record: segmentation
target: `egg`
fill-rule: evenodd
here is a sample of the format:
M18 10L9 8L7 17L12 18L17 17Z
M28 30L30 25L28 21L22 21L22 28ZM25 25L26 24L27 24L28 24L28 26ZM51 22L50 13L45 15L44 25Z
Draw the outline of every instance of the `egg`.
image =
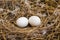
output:
M41 25L41 19L37 16L32 16L29 18L29 22L31 26L37 26Z
M26 27L28 24L28 19L25 17L21 17L16 20L16 24L20 27Z

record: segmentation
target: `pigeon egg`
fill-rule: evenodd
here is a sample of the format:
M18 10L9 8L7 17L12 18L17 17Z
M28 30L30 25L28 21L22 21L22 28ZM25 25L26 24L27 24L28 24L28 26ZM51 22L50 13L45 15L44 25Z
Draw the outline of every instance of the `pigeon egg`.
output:
M26 27L28 24L28 19L25 17L21 17L17 19L16 24L20 27Z
M29 21L30 25L35 26L39 26L41 23L41 19L37 16L31 16L29 19Z

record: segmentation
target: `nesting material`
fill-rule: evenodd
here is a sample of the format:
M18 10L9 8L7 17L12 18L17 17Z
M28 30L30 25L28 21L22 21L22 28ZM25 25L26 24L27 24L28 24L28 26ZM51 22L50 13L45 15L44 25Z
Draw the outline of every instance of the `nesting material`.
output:
M31 16L29 19L29 21L30 25L34 26L38 26L41 25L41 19L37 16Z
M0 0L0 40L60 40L60 6L59 8L60 4L60 0ZM27 25L25 25L27 24L23 22L27 21L25 20L26 19L22 20L21 17L26 17L30 19L30 17L34 16L32 15L36 15L40 17L39 19L38 17L39 21L41 17L41 22L42 20L41 24L39 23L40 26L30 26L33 24L28 25L28 22ZM22 24L20 25L19 21L18 22L17 24L16 21L20 20L21 18L21 20L24 24ZM26 28L21 28L21 27L25 27ZM36 19L36 17L35 19L34 21L37 22L35 21ZM33 22L33 20L31 21ZM36 24L35 22L34 24Z
M17 19L16 24L20 27L26 27L28 24L28 19L25 17L21 17Z

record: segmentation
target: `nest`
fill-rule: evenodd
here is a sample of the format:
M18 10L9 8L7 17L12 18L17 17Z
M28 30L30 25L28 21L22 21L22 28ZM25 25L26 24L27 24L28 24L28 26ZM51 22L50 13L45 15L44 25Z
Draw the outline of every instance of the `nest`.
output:
M60 0L0 0L0 40L60 40ZM31 26L30 24L25 28L20 28L20 27L16 25L16 20L20 17L25 17L29 18L31 16L35 16L33 15L38 16L40 17L42 22L40 26L36 27L35 26Z

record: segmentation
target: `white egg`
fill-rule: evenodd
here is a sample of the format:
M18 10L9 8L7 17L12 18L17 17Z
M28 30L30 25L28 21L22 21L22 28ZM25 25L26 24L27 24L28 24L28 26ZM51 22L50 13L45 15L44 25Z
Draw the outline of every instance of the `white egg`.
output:
M29 19L29 21L30 25L35 26L39 26L41 23L41 19L37 16L31 16Z
M17 19L16 24L20 27L26 27L28 24L28 19L25 17L21 17Z

